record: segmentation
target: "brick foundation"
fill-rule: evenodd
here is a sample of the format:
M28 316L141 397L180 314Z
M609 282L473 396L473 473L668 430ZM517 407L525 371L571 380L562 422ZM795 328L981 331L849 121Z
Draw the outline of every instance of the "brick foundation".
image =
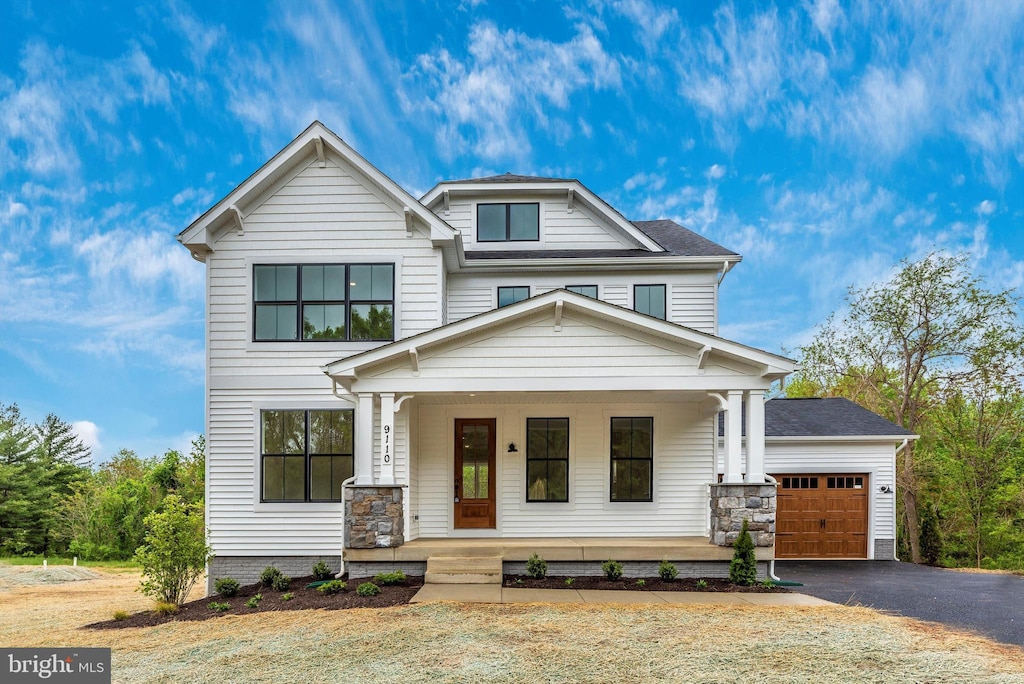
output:
M399 547L404 543L403 489L399 486L350 486L345 488L344 501L344 548L358 549Z
M731 546L740 534L743 520L748 519L748 528L755 545L759 547L774 547L776 526L776 484L740 484L712 484L710 501L711 513L711 528L710 543L720 546Z

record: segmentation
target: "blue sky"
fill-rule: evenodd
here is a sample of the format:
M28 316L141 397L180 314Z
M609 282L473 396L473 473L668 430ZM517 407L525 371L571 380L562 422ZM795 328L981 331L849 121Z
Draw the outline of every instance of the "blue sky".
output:
M965 251L992 288L1024 288L1024 5L1018 2L688 3L682 8L647 0L543 2L301 3L8 2L0 3L0 404L18 403L32 421L52 412L74 423L101 462L123 447L148 455L185 447L203 428L203 269L173 237L317 118L324 122L387 174L418 196L442 179L509 172L576 177L632 219L672 218L745 256L725 280L721 300L722 335L773 351L796 348L841 301L847 286L882 280L898 260L938 250Z

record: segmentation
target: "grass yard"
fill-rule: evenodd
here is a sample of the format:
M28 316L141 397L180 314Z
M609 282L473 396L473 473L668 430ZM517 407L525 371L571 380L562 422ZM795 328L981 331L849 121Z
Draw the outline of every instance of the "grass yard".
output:
M524 682L611 682L1024 682L1024 651L976 637L860 608L777 608L766 611L752 607L481 605L432 604L373 609L292 611L108 631L80 630L80 625L110 618L114 610L138 611L151 603L135 590L138 574L97 569L50 569L84 576L57 583L40 583L36 567L0 565L0 644L7 646L112 646L114 682L276 682ZM740 639L739 629L755 629L754 635Z

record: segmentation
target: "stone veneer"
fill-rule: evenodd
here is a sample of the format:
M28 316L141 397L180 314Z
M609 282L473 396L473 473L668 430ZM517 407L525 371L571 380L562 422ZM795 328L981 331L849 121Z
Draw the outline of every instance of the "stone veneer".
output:
M352 486L345 487L344 500L344 548L362 549L398 547L404 543L403 489L399 486Z
M771 547L775 544L776 516L776 484L711 484L710 506L711 510L711 528L710 543L720 546L731 546L739 536L744 518L749 521L748 528L755 545L759 547Z

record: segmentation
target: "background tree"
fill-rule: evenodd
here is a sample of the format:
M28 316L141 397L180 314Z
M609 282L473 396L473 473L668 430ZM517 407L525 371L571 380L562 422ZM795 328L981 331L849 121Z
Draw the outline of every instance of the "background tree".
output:
M47 506L51 504L51 490L46 481L46 473L39 459L32 427L23 418L17 405L4 406L0 403L0 554L21 554L35 551L44 532L43 520Z
M903 259L894 275L885 282L848 290L844 315L831 314L810 345L801 348L806 379L832 393L853 398L913 432L920 432L926 421L946 397L983 375L1002 378L1005 384L1019 386L1022 351L1022 334L1017 313L1017 300L1010 291L990 292L981 279L971 276L966 255L950 256L934 253L914 263ZM921 491L912 441L902 452L897 471L902 527L913 561L921 561L918 501Z

